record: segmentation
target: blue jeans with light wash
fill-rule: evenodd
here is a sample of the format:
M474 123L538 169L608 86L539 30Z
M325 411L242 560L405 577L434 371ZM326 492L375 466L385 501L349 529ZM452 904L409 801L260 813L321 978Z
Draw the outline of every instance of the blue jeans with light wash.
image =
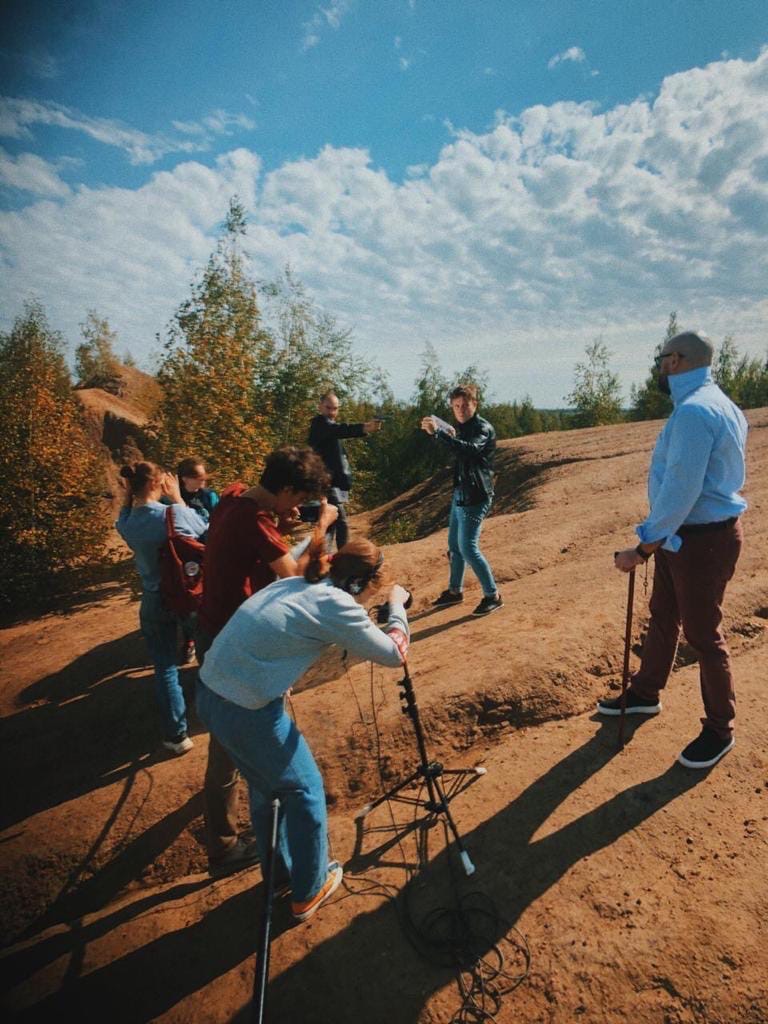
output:
M257 841L262 865L266 864L270 839L271 802L276 796L280 801L281 809L278 833L276 876L278 880L290 878L293 902L304 902L319 892L328 877L327 824L325 796L322 778L306 741L284 709L283 697L277 698L263 708L252 710L235 704L214 693L199 679L196 697L197 712L201 720L227 751L248 784L252 826Z
M462 506L457 504L457 496L454 492L450 513L448 531L448 544L450 564L449 589L459 593L462 589L467 562L479 580L484 596L493 597L497 591L495 580L489 564L479 549L479 539L484 519L490 510L492 500L488 499L480 504Z
M141 629L153 663L155 676L155 695L160 710L165 740L176 740L187 733L186 707L177 667L178 651L177 634L178 618L165 608L159 592L145 591L142 596L139 616Z

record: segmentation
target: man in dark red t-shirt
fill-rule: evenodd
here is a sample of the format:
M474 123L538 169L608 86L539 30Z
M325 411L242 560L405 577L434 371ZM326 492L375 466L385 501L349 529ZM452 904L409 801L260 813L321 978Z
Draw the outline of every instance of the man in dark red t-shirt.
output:
M297 575L303 572L306 555L295 558L282 537L297 523L296 507L320 495L328 485L328 474L320 457L310 449L282 448L268 456L259 486L250 487L238 482L225 490L212 514L206 543L204 594L198 617L196 649L200 666L216 636L239 606L249 597L278 578ZM254 863L257 858L255 841L244 841L237 832L237 770L225 750L211 733L204 788L204 799L209 870L214 877L228 874ZM325 532L337 517L337 509L322 499L318 529Z

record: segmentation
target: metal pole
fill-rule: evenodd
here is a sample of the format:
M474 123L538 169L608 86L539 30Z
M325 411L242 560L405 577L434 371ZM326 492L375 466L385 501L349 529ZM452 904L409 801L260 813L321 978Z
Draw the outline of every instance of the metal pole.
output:
M259 1024L263 1022L269 971L270 940L272 909L274 898L274 888L278 829L280 808L280 800L274 797L271 804L272 808L270 839L267 861L264 871L265 894L257 954L251 1015L251 1024Z
M620 716L618 744L618 749L622 750L624 746L624 729L625 723L627 691L629 679L629 661L631 641L635 577L635 567L629 573L626 618L624 655L622 679L622 686L620 706L621 711Z

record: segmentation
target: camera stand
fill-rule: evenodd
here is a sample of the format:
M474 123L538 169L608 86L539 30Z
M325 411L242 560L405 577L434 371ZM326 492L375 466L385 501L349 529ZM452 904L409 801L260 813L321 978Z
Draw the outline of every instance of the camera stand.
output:
M475 872L475 868L464 845L450 811L449 804L451 797L447 796L441 780L443 776L481 776L486 774L486 768L479 766L461 769L446 769L438 762L428 760L425 740L412 681L409 674L407 662L403 662L404 676L399 685L402 689L400 697L402 704L402 712L410 717L415 731L420 760L418 768L405 779L372 802L366 805L355 815L354 820L359 823L376 807L391 799L407 799L399 795L401 791L422 779L427 791L427 800L410 800L421 805L432 815L443 815L456 843L466 875L470 876Z

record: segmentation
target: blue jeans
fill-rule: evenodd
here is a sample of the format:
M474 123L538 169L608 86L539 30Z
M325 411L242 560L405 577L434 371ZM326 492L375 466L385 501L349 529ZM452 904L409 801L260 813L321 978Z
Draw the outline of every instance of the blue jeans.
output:
M186 708L182 689L178 678L177 659L178 655L177 636L178 619L164 607L160 592L145 591L142 596L140 608L140 626L153 663L155 676L155 695L160 710L165 740L175 740L187 733Z
M277 698L264 707L256 710L246 709L222 698L198 680L196 703L198 716L226 749L248 784L252 825L259 849L262 864L266 864L270 838L271 800L277 796L281 804L276 866L276 878L290 877L293 902L302 902L311 898L321 889L328 875L327 822L323 781L306 741L284 709L283 697Z
M489 564L479 549L479 538L483 522L491 507L491 499L479 504L460 506L454 493L451 507L448 530L448 544L450 564L450 574L449 587L451 591L458 592L462 591L466 564L468 563L479 580L484 596L489 597L496 595L497 589L493 574Z

